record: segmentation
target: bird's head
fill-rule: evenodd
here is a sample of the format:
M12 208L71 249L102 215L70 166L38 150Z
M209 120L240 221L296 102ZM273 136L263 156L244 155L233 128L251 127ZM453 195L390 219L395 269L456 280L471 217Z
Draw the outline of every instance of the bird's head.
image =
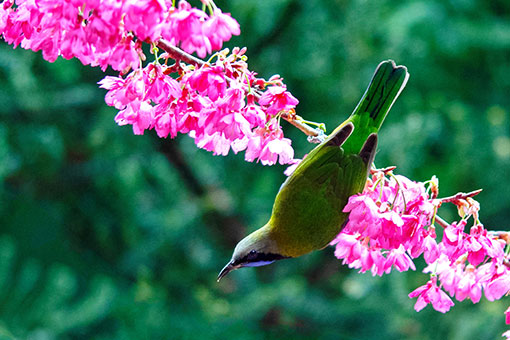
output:
M231 261L222 269L218 276L218 281L232 271L244 267L250 267L267 265L277 260L288 258L288 256L282 255L277 244L267 226L255 231L240 241L235 248L233 254Z

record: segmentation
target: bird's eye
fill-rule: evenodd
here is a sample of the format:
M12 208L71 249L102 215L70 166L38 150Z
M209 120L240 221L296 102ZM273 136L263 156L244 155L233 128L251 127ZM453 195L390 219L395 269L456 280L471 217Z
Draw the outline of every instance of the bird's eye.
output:
M256 250L251 250L246 257L246 258L248 261L252 261L257 258L258 254Z

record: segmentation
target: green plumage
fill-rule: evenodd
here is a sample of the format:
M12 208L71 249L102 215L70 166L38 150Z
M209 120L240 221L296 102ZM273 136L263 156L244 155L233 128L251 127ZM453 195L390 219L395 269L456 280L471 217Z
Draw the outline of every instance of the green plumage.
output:
M405 67L396 67L393 61L385 61L379 65L367 90L349 119L343 123L322 143L312 150L286 181L277 195L268 227L273 231L273 236L279 245L281 255L296 257L326 246L340 231L348 215L342 211L349 197L363 190L367 176L367 171L371 165L364 163L359 153L370 134L377 133L391 107L405 85L409 76ZM351 123L355 126L354 130L346 140L336 141L334 139L342 128Z
M369 169L373 161L377 144L377 132L394 102L406 84L408 77L407 69L401 65L397 67L392 60L380 63L364 95L350 117L338 127L320 144L308 154L284 183L276 197L271 217L267 224L241 240L235 250L231 261L221 272L219 278L240 267L264 265L283 258L296 257L327 246L340 231L349 216L342 211L348 201L349 197L363 190Z
M346 154L340 147L332 145L323 145L312 155L313 161L305 163L296 169L295 173L289 177L277 195L269 225L273 231L275 240L280 246L280 253L285 256L296 257L314 250L325 247L338 233L347 216L342 210L350 196L360 191L363 187L366 180L367 166L357 154Z

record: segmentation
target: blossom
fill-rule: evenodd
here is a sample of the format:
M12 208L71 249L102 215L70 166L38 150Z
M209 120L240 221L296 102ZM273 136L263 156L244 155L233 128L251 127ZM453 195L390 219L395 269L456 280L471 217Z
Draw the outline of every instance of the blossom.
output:
M293 160L294 152L292 148L290 139L283 137L283 133L279 127L273 131L269 131L265 128L257 128L251 136L248 142L245 156L245 160L250 161L257 159L264 165L270 165L275 164L278 160L280 164L287 164Z
M287 111L294 108L299 102L291 93L287 91L285 86L270 86L262 95L259 100L259 104L267 107L267 112L272 115L274 115L281 111Z
M227 82L225 76L224 68L218 65L212 67L208 66L204 66L192 73L192 75L188 78L189 86L200 94L208 97L214 101L221 97L225 95L227 87Z
M510 324L510 308L509 306L505 312L505 320L506 324Z
M191 7L189 3L183 0L180 0L177 9L168 16L168 23L162 30L162 37L169 40L173 45L178 45L184 50L189 53L196 52L198 56L202 58L211 53L212 49L211 43L209 39L203 32L203 24L208 18L207 13Z
M240 35L240 28L239 23L228 14L222 13L220 9L216 8L213 15L204 23L203 29L204 33L208 38L211 44L211 48L214 50L218 50L221 49L223 42L231 39L232 35Z
M124 22L125 26L128 31L132 31L141 41L148 39L152 41L157 41L161 35L162 26L164 23L165 15L168 10L164 0L125 0L122 7L122 12L125 13Z
M59 56L69 59L75 57L85 64L99 66L104 70L109 66L121 72L121 76L107 76L98 84L108 91L105 96L106 103L119 109L114 121L120 125L132 125L134 134L143 134L145 130L155 129L159 137L174 137L179 133L186 133L195 140L197 146L221 155L247 150L245 159L271 165L277 163L286 164L293 161L294 155L290 139L285 138L277 120L273 118L279 111L293 109L298 102L287 90L279 76L271 77L269 81L257 78L255 73L248 69L244 55L246 49L234 48L229 56L227 52L217 53L215 63L210 62L201 67L182 65L166 66L169 55L162 55L143 67L142 43L157 43L160 38L167 39L171 45L178 46L190 53L194 52L203 57L240 32L239 24L230 14L224 13L213 3L206 2L211 16L204 11L193 7L185 0L180 0L176 8L167 0L118 1L94 0L85 2L32 0L15 2L4 1L0 9L0 34L8 43L36 51L41 50L44 58L52 62ZM260 94L252 89L263 90L268 83L274 84Z
M429 264L433 263L438 259L440 255L440 251L437 243L434 236L428 235L423 239L422 245L423 245L424 254L424 258L427 264Z
M132 125L133 130L134 134L138 135L142 135L146 129L151 127L154 115L154 108L146 101L131 101L127 106L116 115L115 120L120 126L128 124Z
M485 287L485 290L484 290L486 298L490 301L498 300L510 291L510 274L509 270L505 270L504 274L499 275L488 283Z
M437 273L439 274L439 278L444 289L452 296L454 296L458 285L463 275L463 267L462 263L451 262L447 256L441 258L444 262L443 268L438 268Z
M453 261L466 252L464 241L467 235L463 231L467 223L466 220L463 220L458 223L454 222L445 228L442 243L445 252L449 257Z
M468 259L471 264L475 266L483 262L487 255L491 258L502 258L504 255L504 250L501 243L497 242L488 236L487 230L483 228L482 224L476 224L471 228L470 233L466 238L464 243L465 247L468 252Z
M480 300L482 292L482 288L478 281L478 277L476 275L474 266L470 265L465 270L459 281L455 290L455 296L458 301L462 301L466 298L470 298L473 303L478 303Z
M105 102L109 105L114 107L120 110L125 108L129 103L142 100L144 99L144 93L145 89L142 74L141 72L134 72L124 79L120 77L107 76L99 82L101 88L109 90L105 97Z
M331 243L335 248L335 256L350 267L364 272L370 269L373 275L380 275L390 272L393 267L400 271L415 270L413 259L423 254L425 261L428 265L423 271L431 275L429 281L409 294L410 298L417 298L415 308L418 312L430 303L438 311L445 313L454 305L449 295L460 301L470 299L474 304L480 301L483 291L488 300L493 301L509 293L510 287L510 270L506 265L509 259L505 252L505 241L484 228L477 217L479 206L472 198L459 198L467 203L452 202L463 208L459 212L463 218L450 224L440 223L444 230L441 241L436 233L433 218L443 201L437 198L438 192L437 178L432 177L427 189L426 184L412 181L405 177L382 171L375 170L369 178L362 193L351 196L342 212L349 213L349 219L342 230ZM469 217L473 217L473 224L468 235L465 231ZM505 314L510 323L510 307Z
M430 303L434 309L442 313L446 313L454 304L452 300L448 296L448 295L437 286L437 277L432 277L424 286L419 287L409 294L410 298L418 297L414 307L417 312L423 309L426 305Z
M157 63L152 63L143 69L142 76L145 89L144 99L151 99L154 103L162 103L166 101L172 101L182 96L182 90L180 84L176 80L165 74L165 67Z
M406 271L410 269L414 270L416 269L414 264L410 257L406 254L403 244L397 249L391 250L384 264L384 270L388 272L393 265L400 271Z

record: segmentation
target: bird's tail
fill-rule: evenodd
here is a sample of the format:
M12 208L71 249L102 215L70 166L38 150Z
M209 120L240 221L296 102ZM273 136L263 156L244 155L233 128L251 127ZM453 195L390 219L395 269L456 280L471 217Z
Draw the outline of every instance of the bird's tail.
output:
M344 150L356 153L359 152L368 136L373 133L377 133L393 104L405 86L407 82L409 75L405 66L397 66L393 60L388 60L380 63L377 68L365 93L349 118L342 126L351 121L355 128L353 133L343 146Z
M378 130L382 124L386 116L408 81L409 75L405 66L397 66L393 60L388 60L380 63L377 68L367 89L351 116L366 115L373 121L368 124Z

